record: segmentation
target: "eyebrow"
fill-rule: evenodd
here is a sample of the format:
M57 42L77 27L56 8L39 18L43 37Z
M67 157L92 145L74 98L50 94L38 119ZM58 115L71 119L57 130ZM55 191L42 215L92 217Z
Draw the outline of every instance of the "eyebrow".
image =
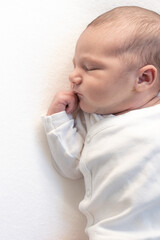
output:
M103 64L102 61L97 60L97 59L85 56L83 57L81 57L80 60L81 62L86 61L90 62L94 64ZM75 64L75 56L72 61L73 61L73 64Z

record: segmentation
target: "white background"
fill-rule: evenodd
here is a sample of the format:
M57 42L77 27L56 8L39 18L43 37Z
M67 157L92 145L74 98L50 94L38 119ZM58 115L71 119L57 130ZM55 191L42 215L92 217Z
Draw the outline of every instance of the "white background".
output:
M150 1L146 0L92 0L88 1L84 0L0 0L0 240L85 240L87 239L84 233L85 223L85 218L79 213L78 208L79 201L83 198L84 191L83 180L75 181L67 180L57 174L52 165L51 157L45 136L41 120L41 115L45 114L52 98L56 91L68 88L68 75L72 68L72 59L77 38L89 22L102 13L114 7L121 5L137 5L158 11L160 4L159 0L154 0Z

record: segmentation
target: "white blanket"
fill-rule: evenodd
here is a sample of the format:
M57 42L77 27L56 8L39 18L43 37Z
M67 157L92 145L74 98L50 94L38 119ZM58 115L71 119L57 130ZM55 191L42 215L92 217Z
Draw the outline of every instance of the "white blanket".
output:
M72 68L72 60L75 44L79 35L90 21L103 12L120 5L136 5L155 10L160 9L160 4L159 0L146 1L132 0L99 1L95 0L88 1L84 0L13 0L0 1L0 75L0 109L1 113L0 130L0 192L0 239L7 240L86 240L84 229L86 222L78 210L78 205L83 197L84 192L82 180L74 181L67 180L57 174L51 163L51 157L44 132L41 120L41 115L45 113L52 98L56 91L68 88L68 75Z

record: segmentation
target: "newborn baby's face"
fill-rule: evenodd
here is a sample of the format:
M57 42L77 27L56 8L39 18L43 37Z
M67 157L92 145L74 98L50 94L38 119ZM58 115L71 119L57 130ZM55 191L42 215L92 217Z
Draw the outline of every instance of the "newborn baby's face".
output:
M107 114L111 114L120 112L126 110L128 106L133 88L133 81L131 81L131 78L136 77L131 73L127 73L123 63L120 59L116 57L111 54L111 49L114 49L115 40L116 36L107 35L103 28L89 27L83 32L78 41L75 51L75 55L73 60L74 68L73 72L69 76L73 90L77 95L79 99L79 104L81 109L86 112L90 113Z

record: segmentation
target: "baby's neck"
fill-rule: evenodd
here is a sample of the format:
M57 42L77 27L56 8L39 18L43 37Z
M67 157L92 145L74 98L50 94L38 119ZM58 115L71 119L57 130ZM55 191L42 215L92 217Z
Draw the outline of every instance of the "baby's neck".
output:
M133 110L145 108L150 107L155 105L160 104L160 96L157 96L155 97L143 105L139 107L133 109L125 110L125 111L114 114L115 115L120 115L128 112Z
M157 96L155 97L141 107L139 108L144 108L153 106L159 104L160 104L160 96Z

